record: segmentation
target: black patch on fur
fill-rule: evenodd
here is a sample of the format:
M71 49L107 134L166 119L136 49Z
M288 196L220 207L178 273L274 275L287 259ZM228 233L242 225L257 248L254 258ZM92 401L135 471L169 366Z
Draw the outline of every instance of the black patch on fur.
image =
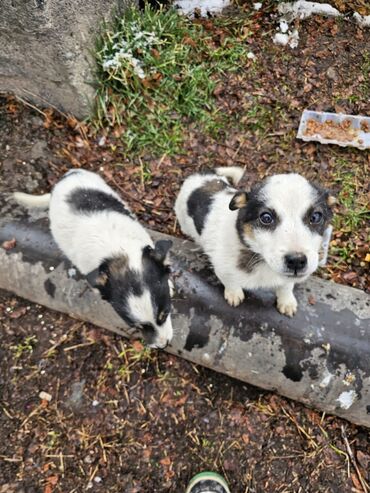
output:
M143 250L143 281L146 288L150 291L154 314L158 325L163 325L167 319L171 308L171 301L169 283L168 285L170 268L157 260L151 254L150 247Z
M311 185L314 189L316 193L316 200L314 204L309 208L303 219L304 224L313 232L323 236L324 233L333 216L332 210L328 204L329 192L317 185L311 183ZM313 212L320 211L323 216L321 222L317 224L310 224L310 218Z
M215 179L207 182L202 186L192 192L188 198L187 209L188 214L193 220L196 229L199 235L201 235L205 221L211 207L215 194L228 187L227 183L220 179Z
M257 253L256 253L251 250L244 248L240 251L238 261L238 267L243 271L247 273L251 273L255 268L258 265L263 262L263 260L262 256Z
M152 324L148 323L147 323L140 325L140 329L143 336L147 344L153 344L155 340L156 336L155 328L154 328Z
M237 220L237 229L240 240L245 244L244 235L245 237L244 229L245 225L249 225L253 229L261 229L269 231L274 231L278 225L280 221L276 213L265 205L263 195L263 185L259 185L251 190L251 191L248 195L248 200L247 205L239 210ZM265 212L269 212L273 215L274 219L273 223L266 225L259 220L260 213Z
M133 270L129 268L128 257L124 256L107 259L102 263L97 271L89 274L86 276L92 286L99 290L103 299L109 302L118 315L131 327L140 328L147 343L151 344L155 339L156 334L154 326L147 320L139 320L133 317L129 305L128 300L131 295L140 296L143 294L145 289L149 290L151 298L154 316L156 317L158 325L162 325L166 320L170 312L171 304L170 291L168 282L169 276L169 268L161 262L155 259L150 253L154 250L149 246L143 249L143 267L142 271ZM100 277L104 277L104 283L99 282ZM167 315L163 318L163 312ZM162 319L158 318L162 313Z
M47 279L44 283L44 287L46 292L53 298L54 298L56 287L54 283L49 279Z
M122 202L112 195L100 190L80 187L72 191L67 200L67 201L74 210L82 214L92 214L97 212L112 211L133 217L131 211Z
M136 326L138 321L133 318L128 305L128 299L130 295L140 296L144 292L141 273L129 268L127 260L125 256L105 260L100 266L98 275L107 275L107 280L103 285L98 282L94 285L100 292L103 299L110 303L119 316L130 326Z

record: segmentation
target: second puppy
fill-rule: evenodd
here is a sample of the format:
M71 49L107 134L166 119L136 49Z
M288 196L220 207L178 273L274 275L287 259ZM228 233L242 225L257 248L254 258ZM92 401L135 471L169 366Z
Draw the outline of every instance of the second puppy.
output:
M16 201L28 207L49 208L50 228L55 241L66 256L111 305L118 314L130 327L140 329L147 343L153 347L165 347L172 338L173 332L170 314L171 303L169 281L169 268L167 264L167 253L173 242L167 240L159 241L154 245L151 238L116 192L111 189L99 175L80 169L68 172L55 186L50 194L35 196L17 192L13 195Z
M332 216L331 206L334 200L326 191L312 184L298 174L284 174L271 176L255 187L249 193L242 191L238 192L231 184L236 186L243 175L243 169L238 167L216 168L215 173L195 174L186 179L176 200L175 211L182 231L201 245L213 265L216 274L224 286L224 296L230 305L237 306L245 299L244 289L270 288L275 290L277 297L277 308L282 314L293 316L297 309L297 301L293 293L295 283L302 282L318 268L319 253L325 231Z

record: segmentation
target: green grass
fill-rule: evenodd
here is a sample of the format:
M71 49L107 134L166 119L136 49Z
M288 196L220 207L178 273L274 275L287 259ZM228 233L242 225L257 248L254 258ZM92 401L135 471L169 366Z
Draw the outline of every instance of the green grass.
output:
M217 38L217 42L201 23L195 23L171 9L154 11L147 7L142 12L133 7L126 11L124 17L116 19L110 26L106 26L97 44L96 54L97 70L97 90L95 114L92 120L97 128L113 128L120 133L126 152L133 154L172 155L180 151L183 140L184 130L191 122L196 122L201 130L216 135L223 123L222 116L217 112L213 93L219 76L225 72L238 69L244 61L247 53L245 45L239 36L241 27L235 30L224 28L223 36Z
M36 336L27 336L29 337L25 337L23 341L19 343L15 346L12 346L11 348L16 358L19 358L26 353L31 354L37 342L37 340Z
M354 232L366 222L370 219L369 211L365 203L362 203L361 196L358 192L356 182L357 184L357 170L352 167L345 159L337 159L337 169L335 179L340 185L340 191L338 197L338 201L342 206L343 212L334 217L334 227L338 230L342 229L343 231Z
M334 179L340 186L340 191L338 195L338 201L341 206L341 210L334 216L333 222L334 230L343 232L355 238L356 232L364 228L370 219L370 213L367 204L366 193L358 188L358 183L366 183L366 173L361 166L355 166L343 158L336 159L336 169ZM333 253L337 255L347 263L351 261L356 250L355 242L350 239L345 245L333 247Z

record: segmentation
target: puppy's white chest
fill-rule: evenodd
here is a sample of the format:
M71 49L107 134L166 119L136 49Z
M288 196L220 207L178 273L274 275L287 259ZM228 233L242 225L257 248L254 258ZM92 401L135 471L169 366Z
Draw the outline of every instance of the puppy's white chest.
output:
M236 265L235 274L238 278L243 289L271 289L275 288L284 284L284 281L282 277L271 270L265 262L261 262L253 268L247 272L243 270Z

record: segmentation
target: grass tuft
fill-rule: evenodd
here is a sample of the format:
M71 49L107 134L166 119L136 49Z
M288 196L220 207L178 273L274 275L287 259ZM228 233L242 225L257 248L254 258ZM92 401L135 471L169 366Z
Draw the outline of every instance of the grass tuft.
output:
M180 15L174 9L154 11L148 6L142 12L133 7L127 10L122 18L117 18L110 26L106 26L97 44L96 56L97 66L97 92L95 113L93 120L97 128L110 128L116 136L120 137L127 151L141 155L148 151L153 155L165 154L172 155L180 151L185 126L196 121L204 132L216 134L223 120L217 112L213 94L217 81L217 74L237 69L245 59L247 51L241 37L232 30L226 31L229 35L218 36L217 33L207 31L201 22L194 22Z
M14 355L17 359L22 357L25 354L31 354L37 342L37 340L36 336L27 336L20 342L15 346L11 346L12 352L13 350Z

